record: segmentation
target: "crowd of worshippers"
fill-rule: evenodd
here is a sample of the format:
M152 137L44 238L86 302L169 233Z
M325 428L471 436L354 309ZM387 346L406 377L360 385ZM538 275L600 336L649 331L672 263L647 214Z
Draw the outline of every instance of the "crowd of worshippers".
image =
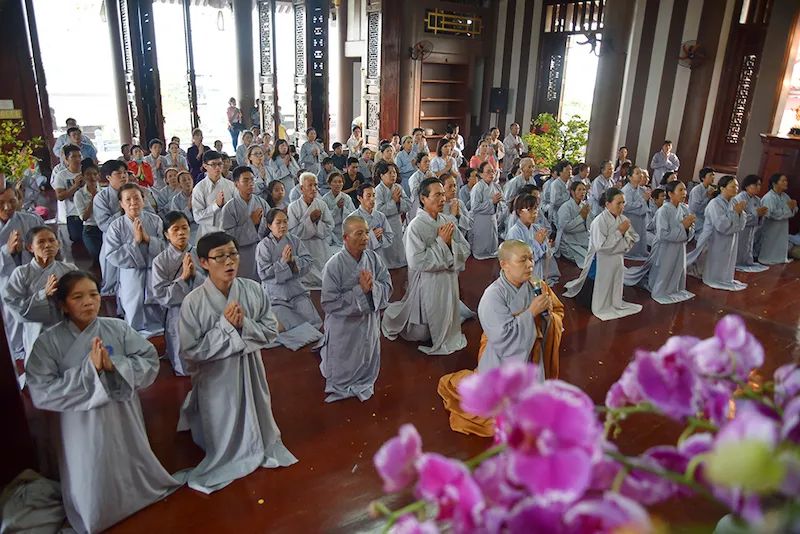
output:
M442 376L438 387L455 431L492 436L494 422L466 413L459 406L457 384L472 372L484 372L516 358L537 363L540 379L557 377L564 307L552 288L561 278L557 258L582 268L579 278L566 284L563 296L575 299L603 321L637 313L642 306L622 301L623 285L641 285L662 305L687 300L686 275L691 273L713 288L739 291L747 286L733 278L736 271L758 271L788 260L788 219L797 213L797 202L787 197L787 176L769 176L769 192L759 199L760 177L717 176L707 167L687 184L677 178L680 163L669 140L651 160L652 182L647 169L629 162L624 146L615 161L603 161L594 180L588 164L561 161L551 169L538 168L515 123L502 142L497 127L481 138L468 162L459 129L452 125L432 153L421 129L370 148L357 125L345 144L335 143L330 155L312 127L296 154L287 142L246 130L234 158L203 144L203 132L197 129L185 154L174 137L165 148L161 139L123 149L123 157L98 164L93 148L75 125L55 144L62 160L51 176L58 203L58 233L24 205L25 187L7 187L0 195L0 265L4 324L12 356L25 362L19 385L28 387L35 407L60 413L62 491L68 519L77 531L94 532L105 528L184 485L208 494L262 467L288 466L298 461L284 445L274 419L261 350L281 345L295 351L310 346L319 353L327 403L350 398L369 400L379 373L381 337L413 341L425 355L449 355L468 346L461 323L476 316L460 299L459 278L469 258L499 260L501 274L483 293L476 313L483 331L476 368ZM178 431L188 431L207 455L196 468L170 476L150 450L136 392L153 384L159 369L158 353L146 339L164 334L167 358L176 375L191 377L192 388L181 406ZM102 280L59 259L62 230L74 243L83 242L100 267ZM389 303L393 288L389 271L406 267L408 283L402 300ZM118 318L99 317L102 296L116 301ZM312 301L311 290L321 290L322 317ZM625 259L645 261L626 267Z

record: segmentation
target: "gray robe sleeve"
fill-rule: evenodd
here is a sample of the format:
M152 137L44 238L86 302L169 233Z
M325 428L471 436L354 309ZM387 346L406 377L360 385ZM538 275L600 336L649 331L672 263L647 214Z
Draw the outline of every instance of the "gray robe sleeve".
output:
M281 256L282 248L277 251L278 259L273 261L268 241L264 240L258 244L256 254L257 273L261 281L265 282L270 280L274 280L278 283L284 283L289 281L296 276L302 277L306 275L313 264L313 259L304 244L300 241L292 245L292 255L294 263L297 269L297 274L292 271L290 265L285 262Z
M665 210L657 210L655 218L656 234L659 241L677 243L687 243L694 237L695 231L694 224L687 230L682 224L682 217L677 223L671 220L671 213ZM685 215L682 211L680 215Z
M52 324L53 318L58 316L55 302L46 296L44 288L29 294L31 286L31 281L25 279L24 266L14 270L9 279L2 296L4 303L26 321Z
M503 360L517 359L528 354L521 354L521 350L531 350L535 343L538 333L532 312L527 309L515 317L506 301L498 291L486 292L478 305L478 314L481 325L489 343L493 346L493 353Z
M323 278L321 297L321 303L323 310L326 314L351 315L366 315L385 308L388 304L388 300L392 292L392 283L388 271L380 258L376 257L373 269L369 269L373 276L373 286L371 292L365 293L358 282L350 289L342 288L342 282L345 277L341 271L344 267L341 263L329 264L330 268L326 268Z
M113 372L104 372L110 392L110 396L115 400L123 402L131 400L137 390L144 389L153 383L158 375L159 367L158 353L153 345L140 334L123 321L119 320L114 322L121 331L119 335L123 341L123 354L111 354L110 358L115 368Z
M182 272L182 265L178 265L177 272L169 272L169 262L163 255L159 255L153 262L150 281L153 296L157 303L166 308L179 307L191 291L201 286L206 277L202 272L202 268L198 265L195 265L195 276L185 281L180 275Z

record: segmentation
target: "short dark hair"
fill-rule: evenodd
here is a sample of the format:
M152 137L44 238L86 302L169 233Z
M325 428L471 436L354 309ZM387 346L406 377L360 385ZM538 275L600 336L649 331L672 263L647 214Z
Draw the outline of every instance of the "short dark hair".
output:
M99 169L95 163L91 158L84 158L81 163L81 172L84 173L88 170L90 169L94 169L99 171Z
M76 152L80 153L81 149L78 147L74 145L70 144L65 144L62 149L63 157L68 158L71 153Z
M102 164L101 169L101 174L105 177L109 176L114 172L118 170L123 170L127 171L127 165L122 161L117 159L113 159L107 161Z
M518 193L519 195L524 194L532 194L534 190L535 191L540 191L540 189L538 185L534 184L524 184L520 189Z
M307 135L313 131L316 133L316 129L313 127L308 127L306 131L306 135Z
M222 159L222 155L218 152L213 150L209 150L204 153L203 158L203 162L204 164L216 159Z
M384 161L379 161L375 166L373 170L373 175L376 179L380 180L382 176L390 171L392 164L388 162Z
M443 185L441 181L437 178L433 177L431 178L427 178L423 180L420 184L419 189L419 197L423 196L428 197L430 193L429 189L431 185L438 183L438 184Z
M131 145L127 143L125 143L120 146L121 153L126 147L130 148Z
M266 225L271 225L274 221L279 213L287 214L281 209L272 207L265 215L266 221ZM268 227L267 230L268 234L272 233L271 232Z
M492 164L488 161L483 161L478 167L479 174L483 175L482 174L483 172L487 166L492 166Z
M249 173L256 177L253 171L250 167L242 165L244 166L238 166L234 169L232 173L232 177L234 181L238 181L243 173Z
M778 184L780 180L786 174L778 172L773 174L769 177L769 181L770 189L774 189L774 186Z
M710 173L714 173L716 171L711 167L704 167L699 171L698 175L701 180L708 174Z
M74 126L67 129L67 136L74 132L82 133L79 127Z
M322 162L323 165L332 164L334 163L332 158L330 157L325 157Z
M333 171L327 176L326 181L329 185L336 176L340 177L344 180L342 173L338 171Z
M95 276L91 273L86 271L79 270L66 273L59 279L56 294L56 301L60 303L64 303L66 302L70 292L79 281L87 279L93 281L99 292L99 283Z
M58 237L54 230L47 226L41 225L30 228L27 232L24 237L24 242L26 246L32 246L35 236L44 231L47 231L53 234L58 240Z
M163 230L166 237L167 230L174 224L182 219L187 221L187 223L191 223L190 222L186 214L181 211L174 210L166 213L163 217Z
M134 190L139 191L143 198L145 198L144 192L141 187L137 184L131 183L126 183L121 186L117 193L118 199L121 203L123 192L129 190Z
M721 178L720 179L718 183L718 191L726 187L727 187L728 184L736 179L735 176L730 175L726 175Z
M456 126L452 124L448 124L445 131L447 135L448 134L454 134Z
M656 199L660 197L662 193L666 193L665 189L659 187L659 188L654 189L652 192L652 198Z
M554 169L555 172L559 174L567 167L573 165L567 160L560 160L556 165Z
M420 132L424 134L424 130L422 128L418 127L417 127L412 130L412 136L416 134L418 132ZM398 135L399 136L398 134L394 134L394 135Z
M583 171L587 168L587 164L583 163L577 163L577 164L573 166L573 174L576 175Z
M139 149L143 150L143 148L142 146L138 144L135 144L131 146L131 151L132 151L138 148Z
M239 243L235 237L223 231L217 231L206 234L199 239L196 246L196 251L198 258L208 259L210 251L214 249L232 242L237 250L239 250Z
M72 122L77 124L77 120L71 117L70 117L66 119L65 124L68 125Z
M662 146L668 145L672 145L673 143L672 141L667 139L663 142Z
M364 183L359 185L357 189L357 196L363 198L365 189L374 189L374 185L370 182L366 182Z
M149 142L148 147L151 148L155 145L160 145L163 147L164 144L163 141L157 138L155 139L153 139Z
M349 157L346 161L346 165L349 166L353 164L358 164L358 159L354 157Z
M514 200L513 205L513 209L515 213L516 213L524 209L533 209L537 207L538 203L538 198L530 194L519 194Z
M332 148L334 150L343 146L342 143L338 142L334 142L336 143L333 143Z
M226 152L221 152L220 155L223 161L228 161L231 159Z
M750 186L758 184L761 180L759 176L754 174L749 174L743 179L742 184L742 189L745 189Z
M606 203L612 202L615 197L624 194L620 190L614 187L611 187L604 192L601 196L600 201L600 205L604 207Z
M416 154L415 158L417 165L419 165L425 157L429 157L429 153L422 151L421 151Z
M571 181L569 188L572 192L576 191L579 186L584 185L585 187L585 185L581 180Z

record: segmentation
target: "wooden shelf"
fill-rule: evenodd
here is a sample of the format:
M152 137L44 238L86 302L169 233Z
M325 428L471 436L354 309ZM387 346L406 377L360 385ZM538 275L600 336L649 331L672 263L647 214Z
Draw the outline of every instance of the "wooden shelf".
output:
M456 98L421 98L422 103L423 102L464 102L465 100L466 99Z
M423 79L422 82L425 83L429 83L452 84L464 84L465 82L460 80L456 80L450 79L447 80L443 79Z
M432 116L430 117L426 116L422 116L424 117L420 117L420 121L424 121L447 120L454 120L463 119L463 117L459 116Z
M444 137L444 135L439 134L436 134L432 135L426 135L425 138L428 139L440 139Z

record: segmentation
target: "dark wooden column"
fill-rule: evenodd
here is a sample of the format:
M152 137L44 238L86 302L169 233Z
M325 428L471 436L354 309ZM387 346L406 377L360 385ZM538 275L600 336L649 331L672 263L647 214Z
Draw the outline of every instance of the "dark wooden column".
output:
M127 96L125 74L125 61L120 14L120 4L115 1L108 1L106 5L106 17L109 33L113 72L108 73L114 80L116 102L120 140L124 144L130 144L132 140L132 133L130 111Z
M289 142L299 146L306 138L306 131L308 127L307 112L308 105L307 84L307 57L306 34L307 23L306 18L306 0L293 0L293 7L295 30L295 83L294 104L295 126L296 132L294 138Z
M278 130L277 99L277 82L275 48L275 0L258 0L260 44L260 111L262 131L270 134L274 142Z
M366 110L363 133L367 144L378 145L381 135L381 120L380 116L381 106L381 75L382 9L380 0L369 0L367 7L367 49L365 89L363 98L365 102Z
M401 2L389 0L381 3L381 8L383 20L391 23L382 24L381 31L380 64L380 139L391 139L392 133L399 131L400 103L401 31L404 27L403 22L403 6Z
M140 144L144 145L150 140L156 138L163 138L163 116L161 106L160 85L156 57L157 57L152 8L153 0L129 0L127 5L128 15L128 29L130 37L130 50L134 77L136 81L136 94L138 130L138 135L134 132Z
M331 142L329 132L329 100L328 81L329 57L328 36L329 4L328 0L306 0L307 18L306 56L308 64L307 69L308 119L309 125L314 127L317 131L318 136L326 147L330 148Z

